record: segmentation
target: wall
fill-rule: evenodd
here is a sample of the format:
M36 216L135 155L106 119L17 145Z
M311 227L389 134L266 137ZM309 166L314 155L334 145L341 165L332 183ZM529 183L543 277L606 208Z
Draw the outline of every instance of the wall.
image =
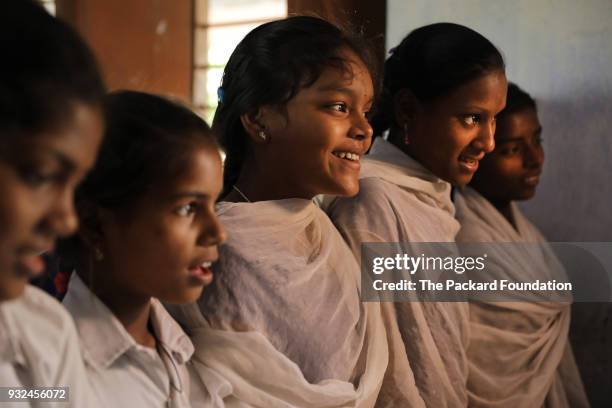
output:
M191 100L193 68L193 2L189 0L57 0L57 14L75 26L94 51L99 61L107 83L110 89L126 88L170 95L189 101Z

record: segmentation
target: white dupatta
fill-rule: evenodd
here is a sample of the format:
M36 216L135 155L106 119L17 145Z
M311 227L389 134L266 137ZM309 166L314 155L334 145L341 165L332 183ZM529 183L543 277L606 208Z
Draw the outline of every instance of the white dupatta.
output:
M565 296L566 302L550 302L541 291L527 294L524 302L475 302L470 304L471 338L468 356L470 369L468 383L470 406L499 408L536 407L585 407L589 406L568 340L571 296ZM490 279L506 279L520 282L536 280L565 279L564 269L540 232L524 217L515 204L511 204L513 218L516 225L516 230L494 206L474 189L467 187L455 195L457 217L462 226L456 242L529 242L541 244L536 246L500 246L493 255L496 261L495 266L485 270Z
M214 401L230 406L269 407L374 407L388 361L385 332L377 303L360 303L358 290L359 268L349 249L324 213L309 200L289 199L251 203L218 203L218 215L230 238L221 248L219 261L214 267L215 280L196 304L182 307L171 307L172 312L190 334L195 347L194 364Z
M454 218L454 207L450 197L451 188L450 184L438 178L413 159L385 140L376 138L370 153L362 162L362 166L359 195L351 198L338 198L329 205L327 211L355 254L360 260L360 245L364 242L394 242L413 243L416 249L419 242L453 242L460 225ZM381 303L388 339L391 356L390 364L381 392L379 405L387 406L465 407L467 403L466 383L467 379L467 362L466 353L469 325L467 304L463 302L400 302L394 303Z

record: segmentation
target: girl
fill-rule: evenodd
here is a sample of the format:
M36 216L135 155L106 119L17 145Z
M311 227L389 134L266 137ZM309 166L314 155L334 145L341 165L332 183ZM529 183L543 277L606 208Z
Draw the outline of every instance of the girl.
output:
M468 352L470 367L468 382L470 406L481 407L512 407L523 406L586 407L588 404L568 339L570 319L570 303L548 303L540 291L530 294L530 302L470 302L470 314L472 338ZM524 217L514 202L533 198L541 174L544 156L541 140L542 128L539 121L535 101L517 86L509 84L506 108L498 115L495 150L485 158L469 186L456 194L457 217L461 224L457 242L531 242L540 244L520 247L507 245L497 248L505 253L490 254L500 260L498 268L490 269L494 279L528 280L553 278L552 274L563 269L557 258L537 228ZM540 299L544 302L533 302Z
M217 258L217 245L224 240L224 233L214 213L214 203L221 188L221 160L206 123L187 109L153 95L128 91L110 94L105 101L107 128L98 163L77 191L76 202L81 223L78 236L61 245L60 255L70 270L74 269L64 303L75 320L88 373L95 393L103 406L158 407L189 407L187 364L194 347L175 321L169 316L159 301L182 303L195 301L212 278L211 265Z
M223 200L217 205L217 213L231 235L215 268L218 277L196 304L176 310L175 314L193 335L198 366L211 368L227 380L229 387L219 390L218 397L228 403L239 402L259 407L328 407L373 405L387 364L386 342L377 304L361 304L358 295L358 267L350 251L326 216L311 200L318 194L354 195L358 189L359 159L369 149L372 131L366 117L372 104L375 83L370 67L371 53L357 40L326 21L312 17L293 17L262 25L250 32L235 49L226 67L219 93L221 99L213 123L226 153Z
M359 259L361 242L411 242L416 249L418 242L453 242L459 226L454 217L454 209L450 194L452 185L464 185L471 179L483 155L493 150L493 136L495 117L505 104L506 84L503 59L497 49L483 36L466 27L449 23L438 23L418 28L409 34L394 50L385 64L384 90L386 98L378 116L372 119L379 133L389 128L388 140L377 138L368 157L363 164L359 193L355 198L337 200L330 205L329 214ZM466 383L467 367L465 350L468 339L467 304L460 302L408 302L381 305L393 327L387 328L391 334L399 331L404 341L406 356L412 367L419 393L426 406L464 407L467 403ZM401 382L402 371L391 366L388 377ZM396 404L395 398L383 396Z
M39 290L27 284L29 279L41 273L45 267L40 255L53 249L55 238L73 233L77 225L72 201L74 189L93 164L102 134L102 117L99 107L104 87L92 54L75 32L62 22L52 17L38 4L32 1L4 1L5 12L0 25L0 52L3 58L0 84L0 385L4 387L70 387L63 396L70 406L93 407L82 360L78 352L78 342L73 323L66 311L53 299ZM2 406L26 406L21 399L14 405L4 399Z

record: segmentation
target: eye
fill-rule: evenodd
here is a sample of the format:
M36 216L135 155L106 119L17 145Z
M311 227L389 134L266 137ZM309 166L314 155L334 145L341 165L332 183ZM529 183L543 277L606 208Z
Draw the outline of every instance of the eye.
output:
M183 217L189 216L195 213L197 209L197 203L190 203L185 205L184 205L176 209L176 214Z
M511 145L503 148L500 152L502 155L507 156L515 155L519 153L520 153L521 149L518 145Z
M477 114L470 114L463 117L463 119L464 123L469 126L474 126L481 122L481 116Z
M33 169L29 169L21 169L20 172L21 178L28 184L33 187L41 187L46 184L59 180L61 178L60 175L50 173L46 173Z
M337 102L339 103L335 103L328 106L331 109L338 112L344 113L348 112L348 106L343 102Z

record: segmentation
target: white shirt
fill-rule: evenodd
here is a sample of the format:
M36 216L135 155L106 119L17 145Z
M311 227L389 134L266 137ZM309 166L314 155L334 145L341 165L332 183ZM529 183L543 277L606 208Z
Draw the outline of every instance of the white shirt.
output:
M23 295L14 300L0 302L0 386L31 387L69 387L69 402L65 403L15 402L17 403L0 402L1 407L15 407L24 408L33 406L54 407L91 407L95 404L87 378L85 368L79 352L79 343L74 324L70 316L56 300L35 287L27 286Z
M121 407L140 408L171 407L175 408L190 407L189 398L189 372L186 364L192 355L194 350L192 343L180 327L165 310L157 299L151 299L151 322L160 351L137 344L121 323L113 314L80 279L77 274L73 272L63 304L74 317L80 339L83 356L94 392L104 407Z

